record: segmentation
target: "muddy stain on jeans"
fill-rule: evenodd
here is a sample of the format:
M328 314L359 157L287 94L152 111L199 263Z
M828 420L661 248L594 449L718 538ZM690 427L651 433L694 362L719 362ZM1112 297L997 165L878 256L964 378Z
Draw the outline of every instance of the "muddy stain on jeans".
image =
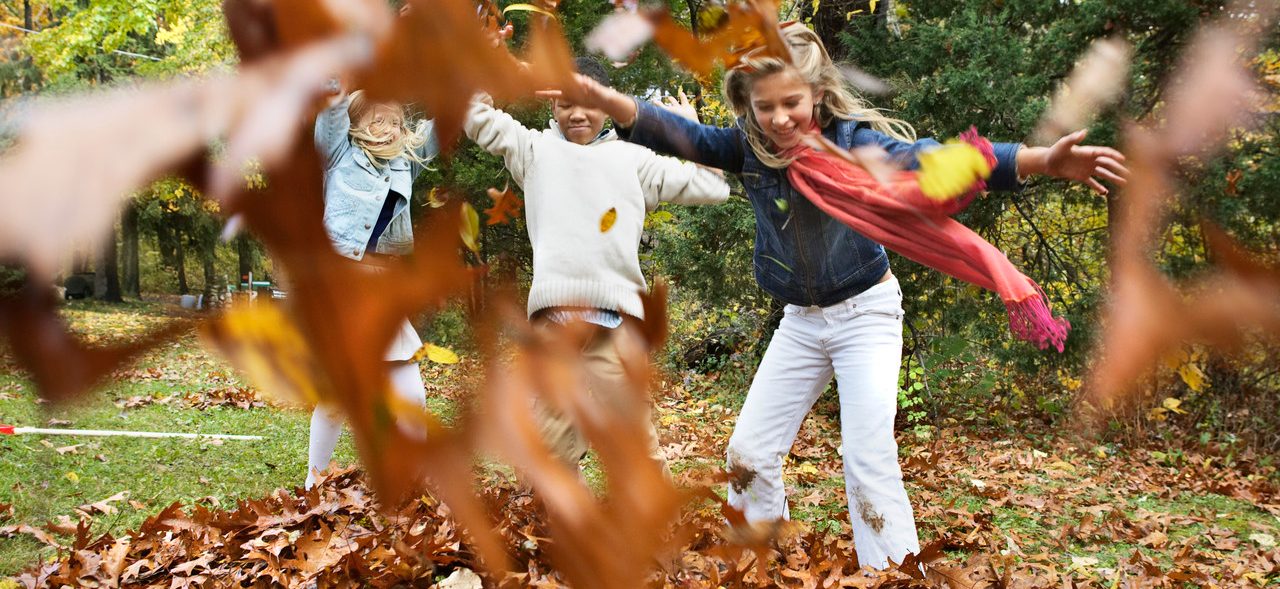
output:
M884 527L885 521L884 516L877 512L861 488L857 488L854 492L852 499L859 518L876 533L880 533Z
M734 491L738 493L745 493L747 488L752 484L757 476L757 472L753 469L744 464L740 458L731 454L728 468L729 478L729 483Z

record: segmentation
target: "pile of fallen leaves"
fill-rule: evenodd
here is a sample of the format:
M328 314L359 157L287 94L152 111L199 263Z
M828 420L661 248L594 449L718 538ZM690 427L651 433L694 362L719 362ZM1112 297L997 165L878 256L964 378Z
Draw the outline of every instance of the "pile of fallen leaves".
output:
M1277 526L1253 525L1239 533L1218 520L1229 515L1207 512L1171 513L1125 506L1125 499L1176 498L1183 493L1217 493L1245 500L1280 516L1280 492L1274 467L1239 464L1227 469L1212 455L1188 455L1180 468L1160 466L1148 449L1109 459L1073 457L1066 443L1049 453L1010 441L996 441L991 451L973 452L973 441L957 430L944 432L953 443L918 447L903 464L926 542L919 558L886 572L858 568L848 527L829 533L803 523L757 529L727 529L715 499L691 505L672 529L680 543L653 557L647 587L1063 587L1105 583L1110 586L1263 586L1280 574ZM17 578L24 586L307 586L400 586L479 587L563 586L566 582L549 561L555 547L538 494L500 474L479 480L479 499L493 512L503 514L494 527L513 566L508 572L487 573L448 508L428 493L386 510L378 505L359 470L337 470L309 492L284 490L222 510L173 503L122 537L89 535L91 514L111 512L116 496L82 508L79 524L66 519L41 529L25 525L0 527L0 535L25 533L60 550L58 560L32 568ZM1008 507L1044 521L1071 522L1051 527L1046 537L1031 538L997 522ZM1104 568L1096 554L1120 542L1133 547L1126 557ZM843 503L843 493L832 490L820 497L823 503ZM835 425L818 419L806 427L822 431ZM54 532L73 537L65 546L53 537ZM962 489L979 503L956 499ZM1202 533L1180 533L1192 525ZM927 577L913 566L926 564Z

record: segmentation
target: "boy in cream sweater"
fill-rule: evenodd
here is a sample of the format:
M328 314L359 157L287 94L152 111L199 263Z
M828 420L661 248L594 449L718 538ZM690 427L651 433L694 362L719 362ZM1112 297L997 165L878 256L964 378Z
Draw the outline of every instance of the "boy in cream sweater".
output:
M466 135L490 153L502 156L514 181L524 189L526 223L533 251L533 277L526 310L537 329L553 329L575 321L595 325L596 333L582 353L589 387L601 402L618 407L629 407L630 385L617 348L642 340L637 332L644 313L640 293L648 289L639 262L639 245L646 213L665 201L686 204L721 204L729 197L729 188L720 174L617 139L615 131L603 129L607 118L603 112L556 99L553 103L554 118L543 132L527 129L509 115L481 101L473 102L465 127ZM565 417L552 414L545 407L540 409L544 438L556 454L576 468L588 449L585 441ZM608 74L602 65L586 57L575 61L579 72L607 86ZM657 460L657 438L650 424L650 445ZM612 226L601 220L616 213Z

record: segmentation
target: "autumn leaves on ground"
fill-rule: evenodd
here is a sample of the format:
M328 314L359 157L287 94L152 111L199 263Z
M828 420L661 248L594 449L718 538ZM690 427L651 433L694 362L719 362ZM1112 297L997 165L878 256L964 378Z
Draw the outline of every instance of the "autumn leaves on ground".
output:
M343 586L355 580L376 586L466 583L480 569L468 540L436 497L423 496L380 512L347 446L338 455L342 468L311 494L297 489L305 468L305 413L275 405L241 382L230 367L190 339L183 339L119 374L120 381L81 406L49 410L32 401L31 384L7 362L0 381L0 415L5 423L264 435L262 442L20 437L1 438L0 493L0 566L20 584L109 582L180 587L248 581ZM1280 504L1275 467L1268 459L1212 446L1122 445L1051 428L1018 433L990 427L941 423L900 435L902 458L932 576L915 581L902 572L870 573L855 567L842 482L834 395L828 394L805 424L786 470L795 524L763 552L751 551L752 539L727 528L714 501L694 502L681 514L681 548L664 553L652 563L652 583L661 586L898 586L914 583L954 586L1135 586L1170 585L1266 586L1276 581L1280 563ZM710 372L666 370L655 397L663 448L678 481L692 484L716 473L750 370L738 359ZM477 462L479 492L490 509L517 572L496 581L515 586L561 584L539 499L496 462ZM77 332L97 341L167 321L168 306L150 303L123 308L73 304L65 313ZM447 417L455 415L480 371L466 352L460 365L424 365L432 411ZM592 461L585 475L599 493L605 475Z

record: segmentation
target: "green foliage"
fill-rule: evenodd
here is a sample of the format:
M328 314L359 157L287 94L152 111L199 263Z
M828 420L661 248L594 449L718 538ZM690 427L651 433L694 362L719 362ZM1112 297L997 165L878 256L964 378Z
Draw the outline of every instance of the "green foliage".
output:
M918 437L923 435L930 429L927 420L929 413L926 409L927 398L926 377L924 368L918 364L906 364L899 372L897 400L900 417L911 430L915 432Z
M81 82L100 83L128 75L158 76L203 71L217 65L230 63L235 53L226 32L220 2L213 0L95 0L86 7L73 0L50 0L44 4L61 17L57 24L27 38L26 46L36 64L55 85ZM120 54L115 50L156 58L160 61Z

